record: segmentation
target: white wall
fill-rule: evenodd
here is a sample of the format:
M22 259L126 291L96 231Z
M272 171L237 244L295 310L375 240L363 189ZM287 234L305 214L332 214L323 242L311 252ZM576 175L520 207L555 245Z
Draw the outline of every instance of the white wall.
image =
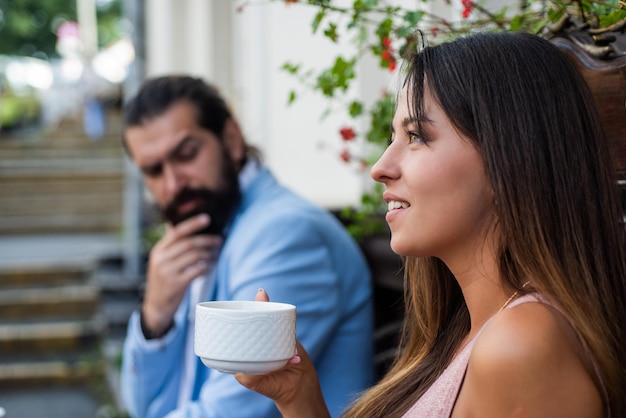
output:
M341 161L339 157L341 141L338 132L341 126L352 122L347 115L340 113L321 119L328 102L319 95L307 90L291 76L280 69L285 62L300 63L306 68L320 69L328 66L342 50L342 46L335 46L318 34L312 35L311 25L314 9L310 7L276 3L249 6L235 16L235 52L235 66L240 113L249 139L264 150L269 164L281 181L317 203L329 207L337 207L357 202L361 192L363 175ZM300 93L298 98L291 106L287 106L288 92L293 89Z

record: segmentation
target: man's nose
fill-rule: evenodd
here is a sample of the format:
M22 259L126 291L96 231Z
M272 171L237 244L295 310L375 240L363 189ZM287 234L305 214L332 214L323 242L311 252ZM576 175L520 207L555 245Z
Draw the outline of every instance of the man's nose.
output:
M176 167L170 164L166 164L168 165L164 165L163 173L163 177L165 185L167 191L171 196L175 196L185 185L184 177L180 171L176 169Z

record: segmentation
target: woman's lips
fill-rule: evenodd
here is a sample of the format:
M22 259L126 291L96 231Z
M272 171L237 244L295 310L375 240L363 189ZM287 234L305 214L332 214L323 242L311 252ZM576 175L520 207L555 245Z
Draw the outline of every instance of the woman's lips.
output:
M385 218L388 224L400 213L410 207L410 205L408 202L399 200L389 200L387 203L388 208L388 212L386 214Z

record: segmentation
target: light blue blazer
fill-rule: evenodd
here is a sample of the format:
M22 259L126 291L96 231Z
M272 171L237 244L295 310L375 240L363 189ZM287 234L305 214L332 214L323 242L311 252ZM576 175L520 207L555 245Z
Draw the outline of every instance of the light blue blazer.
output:
M325 399L333 417L337 417L358 394L373 383L373 317L370 275L364 258L358 247L334 216L316 207L278 184L267 169L262 169L244 193L241 205L232 223L215 268L215 287L209 300L252 300L259 288L265 288L272 301L291 303L297 307L297 337L309 354L316 367ZM232 376L205 367L198 358L192 399L182 408L176 409L180 385L183 353L194 348L185 342L188 325L189 298L188 294L179 307L175 317L175 325L162 339L146 341L140 331L138 311L130 319L124 349L121 379L125 404L132 417L173 417L266 418L281 417L272 401L241 386Z

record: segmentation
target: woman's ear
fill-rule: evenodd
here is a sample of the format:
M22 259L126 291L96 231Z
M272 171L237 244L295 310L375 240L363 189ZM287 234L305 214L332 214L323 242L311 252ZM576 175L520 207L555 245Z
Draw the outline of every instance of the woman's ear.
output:
M241 164L245 157L245 142L240 128L237 122L233 118L229 118L225 123L223 131L223 138L224 144L228 153L238 170L241 168Z

